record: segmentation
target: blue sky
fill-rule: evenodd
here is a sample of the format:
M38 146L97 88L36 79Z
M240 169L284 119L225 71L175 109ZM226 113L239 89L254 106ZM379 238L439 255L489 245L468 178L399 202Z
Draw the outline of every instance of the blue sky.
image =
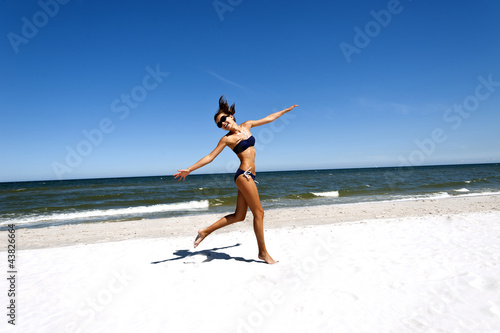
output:
M21 1L5 0L1 2L0 84L1 146L0 181L63 179L174 174L176 170L190 166L213 149L224 132L212 122L220 94L236 104L236 121L260 118L294 104L301 105L276 123L253 129L257 142L257 171L413 165L500 162L500 144L500 43L500 2L491 0L475 1L375 1L250 1L246 0L194 1L118 1L64 0ZM232 172L239 166L233 152L226 148L213 163L201 169L197 173Z

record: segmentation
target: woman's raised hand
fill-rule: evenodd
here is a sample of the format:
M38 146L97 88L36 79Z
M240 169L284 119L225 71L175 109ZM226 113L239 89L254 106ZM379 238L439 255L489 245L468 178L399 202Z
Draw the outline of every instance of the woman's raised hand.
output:
M291 111L292 109L299 106L300 105L294 105L284 110L287 112Z
M184 169L180 170L176 170L179 172L173 175L175 179L179 178L179 182L180 180L184 181L187 176L188 176L190 172L191 171L187 169Z

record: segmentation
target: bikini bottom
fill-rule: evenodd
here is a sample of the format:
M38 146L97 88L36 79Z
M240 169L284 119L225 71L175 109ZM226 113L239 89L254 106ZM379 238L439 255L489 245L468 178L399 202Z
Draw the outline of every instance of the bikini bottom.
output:
M256 175L252 174L250 171L251 168L247 169L249 170L243 171L242 169L238 169L235 174L234 179L235 183L238 177L243 174L248 180L250 177L257 183L255 180Z

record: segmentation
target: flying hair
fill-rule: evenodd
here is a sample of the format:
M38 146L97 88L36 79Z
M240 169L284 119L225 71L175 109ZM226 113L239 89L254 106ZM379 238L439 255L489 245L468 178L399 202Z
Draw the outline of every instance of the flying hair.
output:
M233 103L229 108L229 104L223 94L219 99L219 108L217 112L214 117L214 121L217 121L217 117L221 114L229 115L233 115L233 119L236 121L235 117L234 119L235 109L235 103Z

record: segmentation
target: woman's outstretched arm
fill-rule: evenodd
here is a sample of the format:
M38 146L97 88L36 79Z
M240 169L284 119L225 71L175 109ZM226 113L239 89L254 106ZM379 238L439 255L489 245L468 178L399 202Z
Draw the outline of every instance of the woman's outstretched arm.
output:
M173 175L175 179L179 178L179 182L180 180L184 181L187 176L193 171L206 165L212 162L220 153L225 148L226 144L225 137L223 137L219 142L216 148L210 153L188 168L186 169L177 170L178 172L177 173Z
M292 110L293 108L298 107L298 105L294 105L290 107L285 109L271 114L261 119L257 120L252 120L245 122L249 124L252 128L253 127L264 125L269 123L272 122L280 117L284 114Z

